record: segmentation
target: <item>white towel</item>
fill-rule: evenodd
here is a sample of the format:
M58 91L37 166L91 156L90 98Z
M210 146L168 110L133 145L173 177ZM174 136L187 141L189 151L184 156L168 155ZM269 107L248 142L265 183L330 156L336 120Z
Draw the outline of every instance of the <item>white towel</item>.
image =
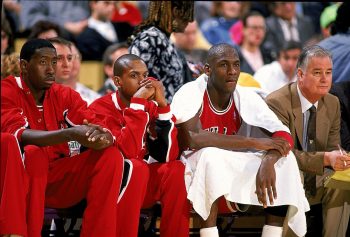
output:
M211 205L218 197L223 196L230 201L244 204L257 205L261 206L255 193L256 187L255 183L256 179L256 175L260 165L263 153L234 152L212 147L208 147L195 152L189 151L185 151L183 156L187 157L185 175L185 181L188 194L188 199L192 202L194 210L204 219L207 219L210 212ZM287 216L288 224L293 231L299 236L304 236L307 230L305 213L310 209L309 204L306 198L301 180L297 163L294 155L291 151L288 156L282 158L275 164L277 199L274 200L274 206L285 205L289 205Z

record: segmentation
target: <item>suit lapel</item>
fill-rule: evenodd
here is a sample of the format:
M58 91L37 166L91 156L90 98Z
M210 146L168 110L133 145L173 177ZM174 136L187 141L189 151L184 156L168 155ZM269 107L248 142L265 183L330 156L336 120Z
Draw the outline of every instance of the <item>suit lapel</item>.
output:
M299 96L297 92L297 83L293 83L291 86L292 105L292 109L293 111L295 128L297 137L299 141L299 144L303 145L303 118L301 109L301 105Z

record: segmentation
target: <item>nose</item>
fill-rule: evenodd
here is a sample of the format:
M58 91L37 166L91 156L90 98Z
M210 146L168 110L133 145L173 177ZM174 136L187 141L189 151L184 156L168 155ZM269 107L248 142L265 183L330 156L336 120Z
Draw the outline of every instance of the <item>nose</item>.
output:
M229 74L233 74L233 75L237 74L238 71L237 68L236 69L233 65L229 65L228 68L228 72Z

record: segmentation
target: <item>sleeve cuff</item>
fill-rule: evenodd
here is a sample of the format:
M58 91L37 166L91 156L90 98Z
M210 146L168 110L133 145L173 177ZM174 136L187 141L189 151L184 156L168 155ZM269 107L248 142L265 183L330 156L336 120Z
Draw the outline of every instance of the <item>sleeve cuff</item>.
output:
M131 97L130 108L131 108L135 110L142 110L144 111L146 103L147 103L147 100L142 98L137 98L133 97L132 99Z
M292 149L294 146L294 142L290 134L284 131L276 131L278 132L273 133L272 137L279 137L284 139L288 141Z
M158 119L161 120L170 120L172 118L172 114L170 109L170 105L169 104L165 107L158 107Z

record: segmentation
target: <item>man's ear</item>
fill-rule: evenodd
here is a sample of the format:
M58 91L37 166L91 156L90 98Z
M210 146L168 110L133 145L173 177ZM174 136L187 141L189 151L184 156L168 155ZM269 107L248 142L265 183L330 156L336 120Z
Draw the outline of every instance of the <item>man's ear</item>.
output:
M211 69L208 63L207 62L204 66L204 73L208 76L210 76L211 70Z
M122 86L122 83L119 76L113 76L113 79L112 77L114 84L117 86L115 87L119 87L118 88Z
M20 66L21 72L26 72L27 71L28 63L26 60L22 59L20 61Z

